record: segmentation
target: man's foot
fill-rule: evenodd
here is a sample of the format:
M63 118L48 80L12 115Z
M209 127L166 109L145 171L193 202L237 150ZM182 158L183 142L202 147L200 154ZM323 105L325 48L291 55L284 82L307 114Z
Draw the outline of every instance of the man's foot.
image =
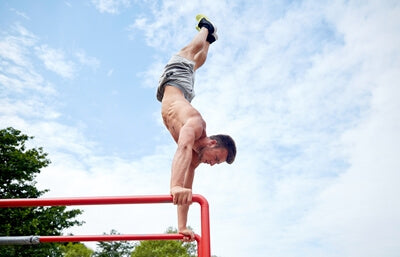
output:
M212 24L210 20L206 16L202 14L198 14L196 17L197 22L198 20L198 26L197 24L196 28L199 32L201 28L204 27L208 29L208 35L207 40L210 44L214 42L218 39L218 37L216 33L217 29L215 25Z
M196 14L196 19L198 22L198 26L197 24L196 28L199 32L201 28L204 27L208 29L209 33L209 34L213 34L216 30L216 28L206 16L202 14L198 14L197 16Z
M208 41L210 44L214 42L218 39L218 37L215 31L213 34L208 34L206 41Z

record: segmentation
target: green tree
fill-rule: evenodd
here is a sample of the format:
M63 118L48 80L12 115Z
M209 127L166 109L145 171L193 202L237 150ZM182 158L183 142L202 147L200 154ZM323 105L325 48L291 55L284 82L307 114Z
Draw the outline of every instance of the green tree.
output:
M142 241L136 245L134 250L131 255L131 257L192 257L197 256L196 244L193 242L189 243L185 243L181 241L175 240L154 240L150 241ZM172 228L168 228L166 233L177 233L177 230Z
M93 256L94 257L129 257L131 253L134 246L133 243L132 243L125 241L113 241L111 242L99 242L97 245L100 249L95 252ZM116 230L111 230L111 235L115 235L120 234L115 231Z
M0 198L37 198L49 190L38 190L35 186L36 184L35 179L40 170L50 164L50 160L47 159L47 154L43 152L43 148L37 148L27 149L25 144L28 140L33 138L23 134L19 131L13 128L0 129ZM66 207L36 207L34 208L0 208L0 236L54 235L61 235L63 229L76 225L80 225L83 223L73 219L82 212L77 209L66 211ZM2 246L0 250L0 257L27 256L33 257L38 256L61 256L60 244L51 243L28 246Z
M68 244L60 246L61 250L63 254L61 255L64 257L91 257L93 253L93 250L90 249L85 246L84 244L80 243L70 243L72 242L68 243Z

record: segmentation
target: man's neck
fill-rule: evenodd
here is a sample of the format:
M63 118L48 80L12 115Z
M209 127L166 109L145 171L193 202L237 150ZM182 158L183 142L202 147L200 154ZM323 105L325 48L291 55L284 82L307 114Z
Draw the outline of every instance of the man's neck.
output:
M209 138L207 137L203 137L205 138L198 139L195 143L193 149L194 151L198 153L207 146L208 142L209 142Z

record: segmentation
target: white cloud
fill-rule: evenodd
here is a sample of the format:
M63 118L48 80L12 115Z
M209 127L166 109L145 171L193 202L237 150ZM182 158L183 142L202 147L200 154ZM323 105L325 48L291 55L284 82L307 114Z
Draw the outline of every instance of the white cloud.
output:
M59 49L53 49L46 45L42 45L35 48L36 52L38 56L43 62L46 68L52 71L65 78L69 78L70 79L74 77L76 72L75 64L71 61L67 60L63 51Z
M24 66L28 66L31 64L27 62L27 47L30 47L36 43L37 39L34 35L27 31L25 28L18 24L11 27L11 33L5 35L5 36L0 43L0 56L5 60L11 61L17 65Z
M97 70L100 66L101 63L100 62L97 58L88 56L87 55L85 52L86 51L81 50L76 53L76 57L77 57L79 62L83 65L87 66L94 70Z
M102 13L118 14L119 13L121 9L126 8L130 6L130 0L92 0L92 4Z
M10 10L19 16L27 20L30 20L30 17L23 12L17 10L13 8L10 8Z
M135 21L127 28L134 34L136 34L136 30L141 31L145 34L145 38L148 45L153 47L156 49L164 51L177 51L180 49L169 48L178 46L181 47L188 41L187 35L193 34L194 25L193 21L195 14L194 13L196 5L193 1L180 1L178 6L173 2L164 1L160 2L147 2L146 5L150 10L152 14L152 17L145 16L141 16L135 19ZM187 26L187 24L193 24L193 26ZM175 29L165 29L173 27ZM131 35L132 39L136 37Z
M400 162L396 155L399 151L400 136L398 131L400 127L399 101L400 93L398 87L400 63L400 54L396 45L400 42L400 36L398 32L400 24L395 19L400 12L398 4L371 2L360 6L351 5L339 7L332 12L333 19L338 25L346 40L345 48L347 55L338 55L337 58L358 62L360 68L351 81L353 85L367 91L371 96L367 112L361 122L344 133L341 141L342 151L348 156L349 168L318 196L317 203L307 216L304 223L300 223L295 232L307 231L304 238L320 242L325 249L336 249L338 256L375 256L379 255L396 256L400 249L398 242L400 235L400 206L396 198L399 193L396 183L400 178L398 171L400 166ZM324 256L336 256L334 253L325 253Z
M400 94L395 82L399 76L392 71L376 79L377 87L372 91L373 97L370 115L356 127L348 131L343 135L342 142L349 157L350 168L322 192L317 199L317 203L302 223L295 227L295 233L302 231L308 231L304 235L305 239L317 241L331 249L336 248L341 256L375 256L383 254L387 256L396 256L400 249L398 244L400 223L399 217L400 213L400 205L397 200L398 191L397 182L400 178L398 171L400 164L397 154L399 150L400 137L398 132L400 127L398 108L400 107L397 99Z
M1 59L0 64L0 84L5 88L7 93L14 92L22 93L27 90L32 90L47 95L54 95L55 91L50 83L45 82L43 77L36 72L31 61L31 56L30 49L37 43L38 38L23 27L22 25L17 24L11 27L10 31L3 34L4 36L0 38L0 55Z
M15 99L1 98L0 101L0 112L1 114L9 117L14 116L27 116L37 118L48 120L55 119L59 117L60 113L50 109L46 108L46 106L41 100L36 98L37 97L33 97L26 101L16 101Z

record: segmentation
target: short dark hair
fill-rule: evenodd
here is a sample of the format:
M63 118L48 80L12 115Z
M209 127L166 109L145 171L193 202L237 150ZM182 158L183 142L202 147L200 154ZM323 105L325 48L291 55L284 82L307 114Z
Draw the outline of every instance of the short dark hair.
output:
M209 138L217 141L217 147L221 147L226 149L228 152L227 158L226 161L228 164L232 164L235 159L236 153L236 146L234 141L230 136L226 135L218 134L220 135L216 135L210 136L211 137Z

